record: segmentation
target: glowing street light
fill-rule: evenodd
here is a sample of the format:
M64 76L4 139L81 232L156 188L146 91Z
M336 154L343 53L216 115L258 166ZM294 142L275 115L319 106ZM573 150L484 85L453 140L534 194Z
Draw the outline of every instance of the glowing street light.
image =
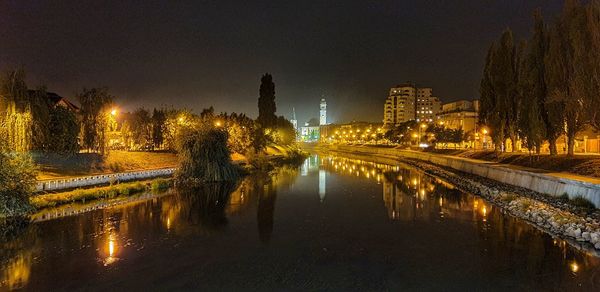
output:
M113 108L110 113L112 116L116 116L117 114L118 113L116 108Z
M218 120L215 122L215 126L217 127L221 127L222 126L222 122Z

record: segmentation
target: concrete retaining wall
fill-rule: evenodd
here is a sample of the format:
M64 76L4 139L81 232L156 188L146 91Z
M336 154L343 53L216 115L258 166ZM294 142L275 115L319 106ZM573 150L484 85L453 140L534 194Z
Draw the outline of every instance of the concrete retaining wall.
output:
M164 169L148 170L141 171L117 173L97 175L77 177L63 179L38 181L37 184L36 191L53 191L83 187L97 185L106 184L112 182L120 182L137 180L153 178L163 176L171 176L175 172L175 168L168 168Z
M422 152L402 150L391 148L336 145L332 145L327 148L336 151L401 158L411 158L430 162L437 165L449 167L462 172L473 174L495 180L504 183L525 188L541 193L548 194L554 196L559 196L565 193L569 195L569 198L582 197L593 203L596 207L600 208L600 184L598 184L586 181L560 177L541 173L537 173L504 167L490 162L479 161L463 158Z

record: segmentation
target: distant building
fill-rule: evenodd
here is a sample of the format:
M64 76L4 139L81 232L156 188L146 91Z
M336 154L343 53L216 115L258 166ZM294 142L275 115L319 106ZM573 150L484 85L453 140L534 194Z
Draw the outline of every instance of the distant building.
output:
M439 99L433 96L431 88L418 88L415 84L409 83L404 83L396 86L390 89L389 95L384 105L384 117L383 122L385 126L395 126L401 123L412 120L430 122L434 121L437 113L441 111L441 103Z
M45 92L45 93L47 100L48 107L55 108L53 107L61 106L66 108L74 112L78 112L79 111L79 107L65 98L55 93L51 92ZM28 94L32 95L37 93L40 91L32 90L28 90Z
M296 117L295 108L293 108L293 110L292 119L290 121L292 124L295 131L298 131L298 122Z
M327 117L326 110L327 106L326 101L323 97L320 102L320 106L319 121L319 125L326 125L327 123Z
M319 121L314 118L310 120L310 121L305 123L305 125L300 128L300 140L304 142L316 142L319 140L320 136L320 127L318 123Z
M394 126L407 121L415 119L415 108L416 92L417 90L414 84L407 83L405 84L398 85L390 89L389 95L384 106L384 117L383 122L385 126Z
M442 105L442 110L437 116L437 122L448 128L455 129L462 129L466 133L476 131L478 122L479 100L467 101L469 100L460 100Z
M434 122L437 114L441 111L442 107L441 101L436 97L432 96L432 88L417 88L416 113L415 117L417 122Z

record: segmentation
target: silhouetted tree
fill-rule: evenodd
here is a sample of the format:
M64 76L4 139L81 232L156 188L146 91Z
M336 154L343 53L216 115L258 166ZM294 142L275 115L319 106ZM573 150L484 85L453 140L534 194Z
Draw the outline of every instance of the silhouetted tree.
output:
M69 155L76 154L79 150L79 146L78 139L80 126L74 113L70 110L62 106L56 106L50 110L50 120L48 125L49 131L52 134L48 136L47 151L54 153Z
M86 89L84 88L77 96L81 106L80 110L81 122L81 126L82 146L89 151L96 151L104 155L106 147L106 139L107 121L109 113L109 107L112 102L114 97L108 93L107 88L98 88Z
M545 67L544 58L547 52L548 47L547 40L547 34L542 15L539 9L534 12L534 19L533 34L526 51L525 56L522 60L519 82L519 94L522 100L521 114L519 118L519 129L526 146L530 151L534 149L539 154L543 142L546 137L552 136L556 142L556 132L555 125L550 124L548 120L546 106L547 92L545 78Z
M260 125L264 128L268 128L276 126L276 122L277 118L275 114L276 110L275 97L275 84L273 83L272 76L268 74L263 75L261 79L261 83L259 93L258 106L259 112L257 120Z
M164 110L158 110L155 108L152 115L152 145L153 149L158 148L162 148L164 140L164 136L166 117Z

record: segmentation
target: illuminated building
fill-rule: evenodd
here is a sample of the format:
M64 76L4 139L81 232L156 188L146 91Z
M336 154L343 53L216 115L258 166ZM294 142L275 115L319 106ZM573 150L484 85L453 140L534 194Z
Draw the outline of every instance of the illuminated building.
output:
M409 83L405 83L391 88L388 96L384 105L384 116L383 123L387 126L395 126L407 121L414 120L419 121L434 122L437 113L441 110L441 103L439 99L433 96L431 88L418 88L415 84Z
M326 110L327 106L326 101L323 97L320 102L319 122L319 125L322 126L327 124L327 117Z
M442 105L442 111L437 116L437 122L446 127L452 129L462 129L466 133L468 133L476 130L478 120L479 100L467 101L469 100L462 100L453 102Z

